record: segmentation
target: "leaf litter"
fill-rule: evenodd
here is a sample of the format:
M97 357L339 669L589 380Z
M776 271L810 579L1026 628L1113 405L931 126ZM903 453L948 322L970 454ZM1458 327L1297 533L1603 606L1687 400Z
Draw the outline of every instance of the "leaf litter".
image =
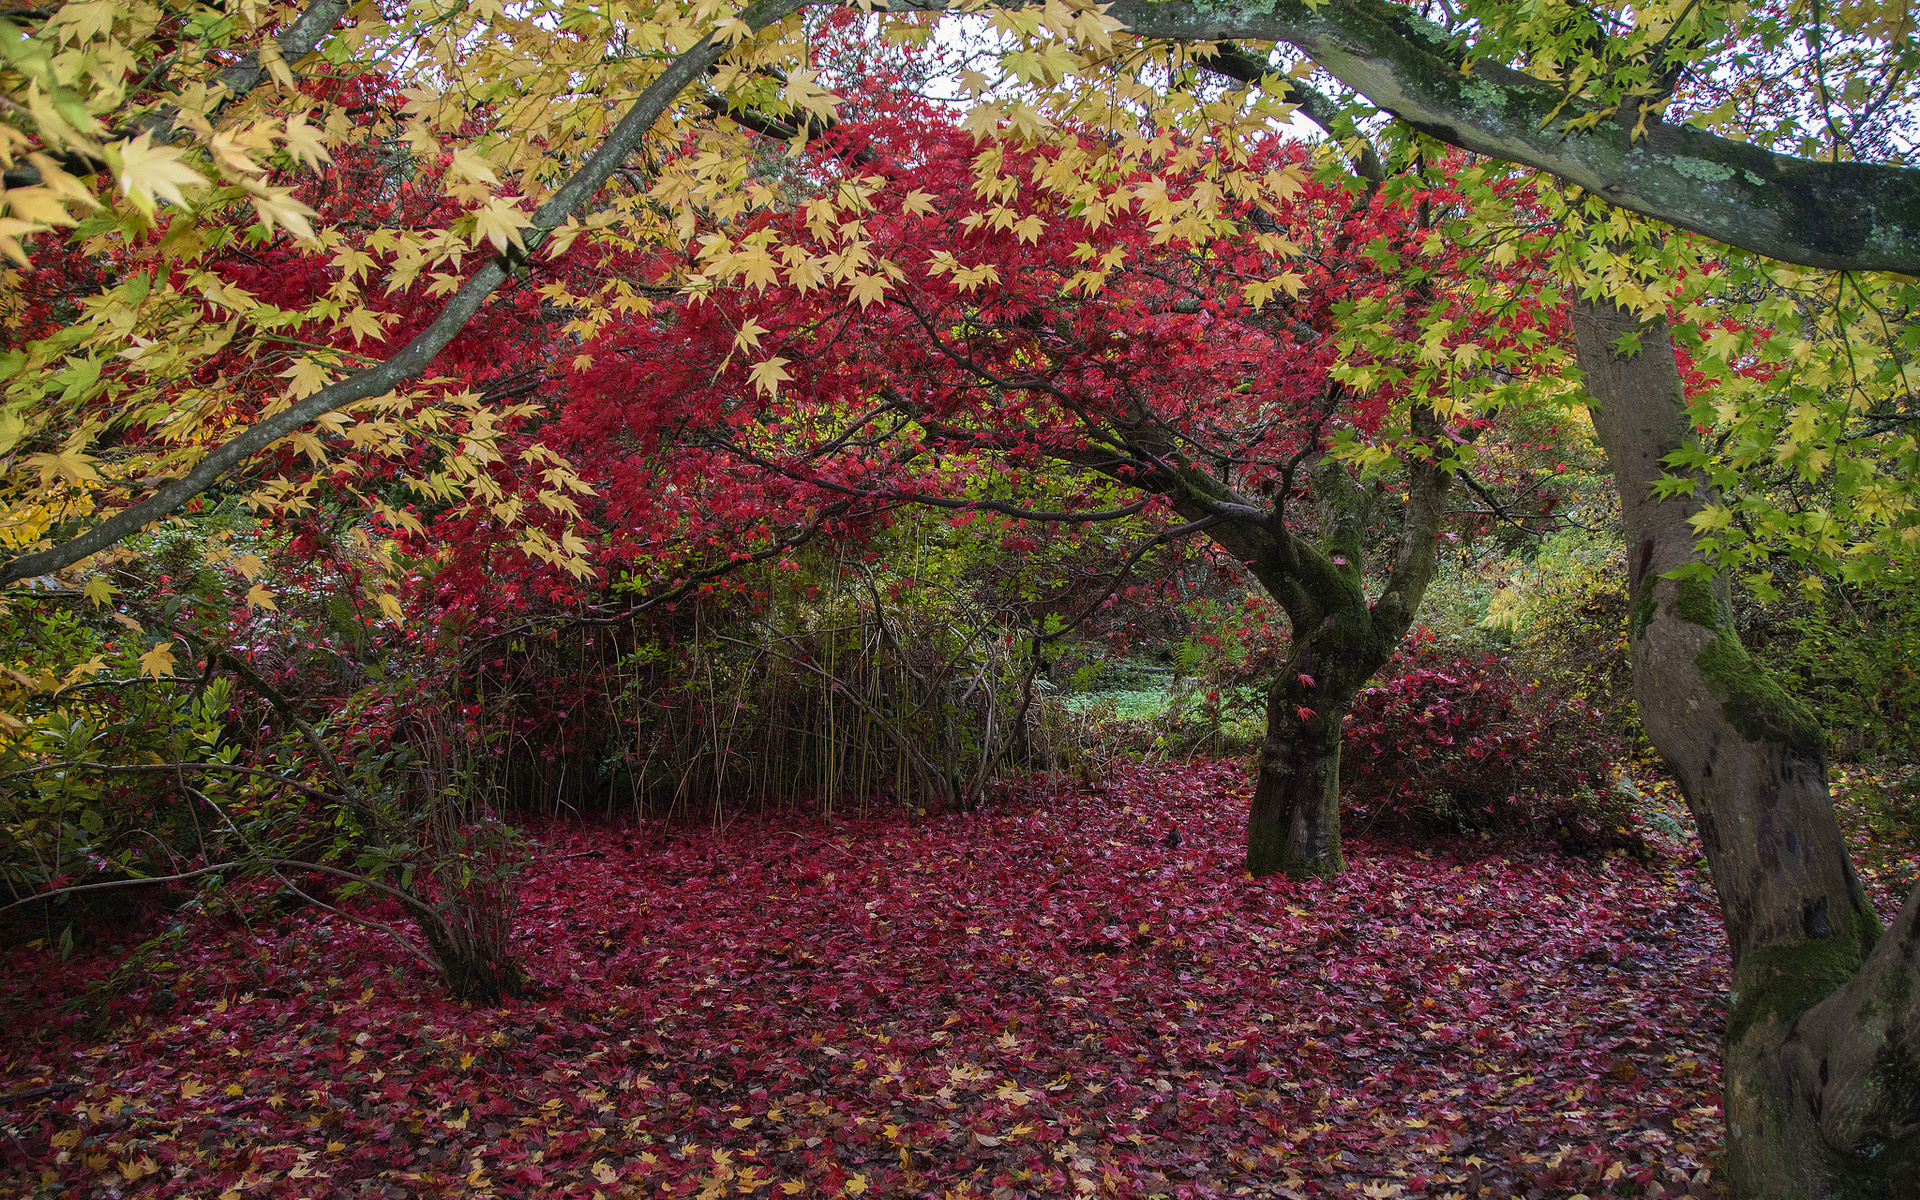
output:
M516 938L535 993L496 1010L451 1003L397 950L317 908L249 922L206 917L134 954L53 957L15 948L0 991L7 1092L54 1091L9 1103L0 1190L19 1196L419 1196L1432 1197L1715 1196L1722 1129L1716 1082L1727 970L1715 898L1692 844L1673 839L1653 861L1572 858L1545 844L1347 842L1348 872L1334 881L1249 880L1239 864L1247 788L1240 764L1120 768L1105 786L1042 778L1013 786L974 815L740 819L723 826L546 824L522 891ZM94 1011L59 1012L61 998L88 994Z

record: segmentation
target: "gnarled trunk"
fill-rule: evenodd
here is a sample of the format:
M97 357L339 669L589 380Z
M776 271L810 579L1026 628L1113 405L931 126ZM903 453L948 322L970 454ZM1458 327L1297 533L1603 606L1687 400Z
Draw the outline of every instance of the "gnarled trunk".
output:
M1256 877L1283 872L1291 876L1332 876L1344 869L1339 814L1339 764L1343 707L1335 712L1322 708L1305 720L1284 709L1286 687L1276 684L1269 696L1267 731L1259 752L1258 775L1249 813L1246 867Z
M1885 937L1853 867L1829 799L1822 730L1808 709L1748 659L1734 631L1727 590L1696 552L1691 518L1708 499L1704 480L1693 495L1655 500L1651 484L1664 473L1660 461L1690 437L1684 394L1664 324L1646 325L1608 302L1574 304L1574 326L1595 425L1619 486L1628 541L1635 691L1644 726L1676 776L1692 812L1720 897L1734 968L1722 1066L1730 1177L1740 1200L1910 1196L1920 1167L1920 1067L1913 1042L1920 1033L1920 988L1915 986L1913 897ZM1618 338L1638 335L1639 353L1618 354Z
M1434 462L1411 461L1408 503L1395 563L1378 599L1369 603L1361 570L1368 502L1338 463L1326 463L1313 479L1313 490L1328 519L1318 548L1289 533L1267 544L1267 551L1249 561L1254 573L1290 614L1294 647L1281 676L1269 689L1266 732L1259 754L1256 787L1249 814L1246 867L1255 877L1282 872L1293 878L1337 875L1344 867L1340 832L1339 787L1342 722L1358 691L1391 657L1410 624L1435 570L1437 538L1450 476ZM1429 409L1415 412L1414 430L1431 439L1440 433L1439 421Z
M1247 868L1255 876L1283 872L1292 877L1330 877L1343 869L1339 806L1339 783L1343 720L1361 686L1390 659L1405 628L1377 621L1356 590L1353 601L1312 628L1296 627L1293 653L1268 693L1266 733L1259 752L1256 786L1249 814Z

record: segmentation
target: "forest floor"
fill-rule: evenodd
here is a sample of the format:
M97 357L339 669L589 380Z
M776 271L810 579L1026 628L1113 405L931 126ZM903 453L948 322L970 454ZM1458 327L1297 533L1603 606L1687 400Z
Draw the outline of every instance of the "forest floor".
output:
M312 908L266 918L204 917L143 946L81 951L66 962L27 948L8 950L0 989L5 1094L0 1193L12 1196L993 1196L1713 1196L1722 1126L1715 1085L1727 970L1715 899L1691 841L1662 839L1655 860L1567 858L1556 847L1474 840L1420 847L1355 836L1336 882L1250 881L1239 865L1247 785L1238 764L1124 769L1103 787L1043 779L1014 787L972 816L738 819L723 828L547 823L521 890L516 936L536 992L495 1009L453 1003L385 938Z

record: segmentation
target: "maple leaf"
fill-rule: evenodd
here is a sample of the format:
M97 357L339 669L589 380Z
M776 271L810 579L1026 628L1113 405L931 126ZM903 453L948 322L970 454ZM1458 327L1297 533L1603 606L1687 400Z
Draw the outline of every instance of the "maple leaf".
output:
M93 466L94 458L77 450L58 453L40 453L27 455L23 461L27 465L38 470L42 488L57 477L72 483L97 482L101 477Z
M117 173L121 192L147 213L152 211L156 197L184 207L188 202L183 189L202 189L207 183L205 177L185 161L182 152L172 146L152 146L150 132L143 132L136 137L106 151L120 161Z
M475 234L490 242L497 252L505 253L509 246L523 253L526 249L521 230L528 225L528 219L520 210L518 197L503 196L494 199L484 206L471 212Z
M490 162L482 155L470 147L460 147L453 152L450 169L454 177L496 187L500 181Z
M878 274L864 274L855 276L849 281L848 291L852 298L858 301L863 309L883 298L888 286L886 278Z
M760 343L760 336L769 330L752 318L748 318L739 328L735 336L733 344L736 350L749 351L757 349Z
M749 381L756 390L770 398L778 394L780 383L789 381L792 377L784 368L791 360L781 357L772 357L756 364L749 372Z
M302 241L314 241L315 235L309 220L319 214L294 196L291 188L261 187L250 196L250 200L263 225L270 231L276 226L283 228L293 237Z
M325 145L323 131L306 124L301 113L288 116L282 132L283 141L287 152L316 171L334 161Z
M170 643L163 642L156 644L140 657L141 675L149 675L157 679L171 677L175 669L176 660Z
M15 215L25 221L45 226L72 225L77 223L67 210L64 197L50 188L42 187L9 188L0 194Z

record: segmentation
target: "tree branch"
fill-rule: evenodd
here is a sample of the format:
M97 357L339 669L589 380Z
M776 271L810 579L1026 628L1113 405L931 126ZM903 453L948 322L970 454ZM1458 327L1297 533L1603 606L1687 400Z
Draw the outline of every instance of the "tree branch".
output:
M352 7L351 0L315 0L283 30L276 42L282 59L290 65L309 54ZM216 78L230 91L221 108L245 96L267 78L269 72L261 65L259 53L255 50L223 70ZM142 132L153 132L156 141L168 142L176 135L172 124L178 112L177 106L167 105L148 113L111 134L109 141L121 141L136 137ZM7 189L40 185L43 181L38 169L25 163L7 168L0 180ZM80 175L104 171L109 164L86 154L66 154L62 166Z
M1593 114L1592 108L1567 99L1561 85L1483 59L1463 73L1458 51L1444 34L1405 7L1382 0L1269 0L1265 3L1194 3L1187 0L1117 0L1108 11L1136 35L1181 40L1249 39L1288 42L1370 101L1423 133L1475 152L1549 172L1630 210L1759 254L1809 266L1843 270L1881 270L1920 276L1920 171L1858 162L1826 162L1790 157L1686 127L1650 122L1637 140L1629 124L1606 116L1590 128L1568 128L1569 120Z
M327 413L395 389L423 373L509 275L510 259L496 255L469 277L426 329L386 361L345 377L256 424L213 450L186 474L78 536L47 549L15 557L0 567L0 586L61 569L109 547L153 521L173 513L244 460ZM590 158L533 216L525 240L530 254L552 230L577 213L642 141L673 100L727 51L709 36L675 59L643 92ZM802 7L807 0L759 0L740 14L751 30L760 31Z

